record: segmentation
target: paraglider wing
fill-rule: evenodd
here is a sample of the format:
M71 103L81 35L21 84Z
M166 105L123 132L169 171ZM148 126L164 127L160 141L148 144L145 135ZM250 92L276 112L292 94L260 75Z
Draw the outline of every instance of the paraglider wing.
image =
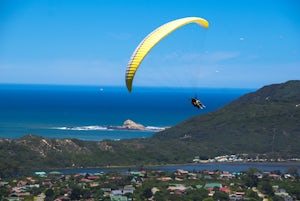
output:
M156 29L143 39L133 53L129 61L126 72L126 85L129 92L131 92L133 79L138 68L142 61L152 48L160 41L169 34L175 30L185 25L192 23L196 23L205 28L208 28L209 24L205 19L197 17L185 17L187 18L183 18L172 21L165 24Z

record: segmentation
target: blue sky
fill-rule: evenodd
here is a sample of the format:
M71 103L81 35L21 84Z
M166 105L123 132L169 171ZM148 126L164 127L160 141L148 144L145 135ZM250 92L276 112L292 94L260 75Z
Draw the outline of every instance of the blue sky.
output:
M95 85L103 86L108 85L125 85L125 71L131 55L136 47L143 38L160 25L179 18L191 16L202 17L209 21L210 27L206 30L194 24L187 25L177 30L161 41L143 61L135 77L134 86L168 86L209 87L258 88L269 84L278 83L300 78L300 0L228 0L224 1L216 0L175 0L171 1L155 0L99 0L95 1L57 0L0 0L0 83Z

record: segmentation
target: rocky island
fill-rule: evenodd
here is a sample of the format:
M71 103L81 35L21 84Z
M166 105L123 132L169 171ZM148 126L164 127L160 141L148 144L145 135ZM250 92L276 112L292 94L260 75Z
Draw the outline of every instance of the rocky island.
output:
M166 128L158 127L153 127L145 126L141 124L135 122L129 119L125 121L124 122L122 126L107 126L107 129L122 130L131 130L148 131L160 131L165 129Z

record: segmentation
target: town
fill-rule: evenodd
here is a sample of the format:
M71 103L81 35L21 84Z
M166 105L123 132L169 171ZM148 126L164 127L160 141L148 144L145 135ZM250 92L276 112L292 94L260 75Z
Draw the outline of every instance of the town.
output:
M230 154L232 155L227 155L217 156L213 158L211 158L195 156L193 160L191 161L194 163L206 163L225 162L299 162L300 160L300 158L280 158L282 157L275 158L271 156L264 154L265 155L259 154L261 155L255 154L251 155L247 154Z
M102 172L91 174L64 174L58 171L42 172L35 172L30 175L24 176L18 176L18 178L2 178L0 181L0 200L7 201L15 201L19 200L30 201L59 201L82 200L90 201L101 200L122 201L145 200L161 201L170 200L174 201L197 200L203 200L207 201L214 200L280 200L291 201L300 199L300 182L298 168L292 166L285 172L276 171L270 172L263 172L255 168L251 168L247 171L243 172L227 172L218 170L210 171L206 170L196 171L188 171L180 169L172 173L164 171L142 169L138 171L133 171L129 168L123 172Z

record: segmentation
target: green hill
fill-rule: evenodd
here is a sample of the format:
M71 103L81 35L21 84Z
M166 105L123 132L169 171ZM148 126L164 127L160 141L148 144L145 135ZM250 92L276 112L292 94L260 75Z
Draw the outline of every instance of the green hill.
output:
M175 126L158 133L147 139L135 139L115 141L108 140L99 142L91 141L82 141L74 139L47 139L34 135L30 135L14 140L0 139L0 177L25 171L35 169L77 167L91 167L113 165L136 165L171 164L191 162L195 155L206 158L235 153L259 154L272 158L280 157L284 158L299 157L300 153L300 81L289 81L285 83L266 86L253 93L249 93L213 112L191 118Z
M282 157L300 156L300 81L290 81L285 83L266 86L255 92L247 94L216 111L211 113L194 117L183 122L163 132L157 134L152 138L158 138L161 140L166 140L170 138L175 138L179 139L189 135L191 141L204 149L195 149L205 155L212 155L228 153L254 153L279 155Z

